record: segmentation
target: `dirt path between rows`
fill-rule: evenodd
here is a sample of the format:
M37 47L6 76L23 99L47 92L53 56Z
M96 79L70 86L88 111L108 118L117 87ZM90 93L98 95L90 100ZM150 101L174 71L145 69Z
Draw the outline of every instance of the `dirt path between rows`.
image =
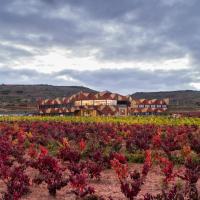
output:
M114 171L112 170L106 170L102 172L102 176L100 181L94 180L90 180L90 185L94 187L96 192L96 194L106 197L112 196L114 200L126 200L126 199L123 195L120 190L120 185L116 175ZM36 185L31 186L31 193L28 195L22 198L22 200L75 200L75 196L74 195L70 193L70 187L65 186L65 188L58 191L56 198L49 196L46 184L41 184L40 186ZM162 183L162 176L160 173L160 169L157 167L153 167L149 173L146 180L145 184L142 186L142 190L139 194L138 199L141 199L145 193L155 194L159 193L162 187L161 185ZM140 164L131 164L130 166L130 170L132 170L136 169L141 170L142 165ZM5 186L1 181L0 184L0 192L5 191ZM197 186L200 191L200 179ZM34 174L30 172L29 172L31 176L34 176Z

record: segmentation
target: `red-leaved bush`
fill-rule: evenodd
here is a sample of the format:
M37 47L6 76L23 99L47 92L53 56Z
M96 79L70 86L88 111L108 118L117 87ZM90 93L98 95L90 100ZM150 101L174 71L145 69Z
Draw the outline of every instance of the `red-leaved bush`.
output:
M122 193L126 196L127 199L132 200L138 195L141 190L141 187L144 183L147 175L149 171L152 164L151 159L151 151L149 150L147 150L145 154L146 156L145 162L143 166L142 173L141 173L136 170L129 172L128 171L128 164L126 163L121 163L118 159L114 158L111 162L113 168L117 174L120 182L121 188Z
M6 184L7 188L7 190L3 195L3 199L6 200L17 200L21 198L23 196L29 193L30 191L30 180L29 178L24 172L25 169L22 167L14 167L10 169L6 169L10 172L6 172L8 173L8 176L7 177L3 179Z
M135 125L131 125L123 123L114 124L110 123L83 123L61 122L32 122L21 121L17 122L0 122L0 178L6 188L1 198L7 200L17 200L30 192L31 186L30 182L37 185L38 184L45 183L50 195L55 196L58 189L68 187L69 191L75 195L77 199L92 200L113 200L113 197L103 197L95 193L94 188L88 184L91 179L100 179L102 170L112 167L116 173L119 180L121 191L127 199L132 200L137 198L146 179L153 163L159 165L161 170L161 175L164 176L164 182L167 186L158 195L146 194L144 200L184 200L188 199L195 200L200 200L197 184L200 176L199 153L200 142L199 137L200 130L198 126L177 126ZM125 154L128 156L137 156L137 151L145 153L145 160L141 170L130 170ZM174 183L176 179L181 179L184 183L181 189ZM175 167L176 163L176 156L180 156L182 165ZM29 170L33 170L36 175L28 174Z
M48 152L46 148L42 147L40 147L41 152L37 158L29 162L29 166L30 166L38 170L40 172L39 173L33 180L34 183L40 184L43 182L45 182L49 191L49 193L53 196L57 195L56 194L56 191L61 189L61 188L66 186L68 184L69 180L63 176L63 172L65 169L61 167L57 159L48 155Z

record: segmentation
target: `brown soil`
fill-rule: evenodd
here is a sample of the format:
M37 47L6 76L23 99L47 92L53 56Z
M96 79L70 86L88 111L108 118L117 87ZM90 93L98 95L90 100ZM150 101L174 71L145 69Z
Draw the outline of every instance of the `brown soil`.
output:
M116 175L114 171L112 170L106 170L102 172L102 176L100 181L94 180L92 180L89 182L91 186L93 186L95 189L96 194L106 197L112 196L114 200L126 200L126 199L120 191L120 185ZM70 185L69 187L67 186L63 189L57 192L57 196L55 198L50 196L48 192L46 184L41 184L40 186L32 184L31 189L31 193L21 199L24 200L74 200L76 199L74 195L70 193ZM163 178L158 167L153 167L149 173L147 177L146 181L142 188L141 192L139 193L138 200L142 198L144 194L148 193L152 194L156 194L160 192L162 187L162 178ZM130 170L132 170L136 169L141 170L142 165L138 164L131 164L130 166ZM5 190L5 186L2 181L1 183L0 181L0 192L6 191ZM197 186L197 187L200 191L200 181L199 179ZM33 177L34 175L35 171L31 171L27 173L31 173Z

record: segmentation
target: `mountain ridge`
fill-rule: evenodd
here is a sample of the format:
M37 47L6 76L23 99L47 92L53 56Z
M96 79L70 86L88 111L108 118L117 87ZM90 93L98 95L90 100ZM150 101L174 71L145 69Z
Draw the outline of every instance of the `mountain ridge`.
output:
M76 93L81 91L88 92L98 92L98 91L82 86L56 86L44 84L31 85L26 85L2 84L0 87L0 113L31 113L37 111L37 107L36 102L38 99L64 97L69 96ZM170 91L148 92L136 92L130 95L135 98L157 99L168 98L170 99L170 103L169 108L170 111L200 111L200 91L194 90L179 90L177 91Z

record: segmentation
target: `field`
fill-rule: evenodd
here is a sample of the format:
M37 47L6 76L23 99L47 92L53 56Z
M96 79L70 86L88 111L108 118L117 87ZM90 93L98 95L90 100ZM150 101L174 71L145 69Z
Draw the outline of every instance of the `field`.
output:
M184 200L188 199L195 200L200 200L200 118L177 118L152 116L146 117L127 117L123 118L115 117L43 117L38 116L34 117L0 117L0 190L1 194L0 199L4 200L33 199L39 199L44 200L48 199L71 200L81 199L88 200L140 200Z

